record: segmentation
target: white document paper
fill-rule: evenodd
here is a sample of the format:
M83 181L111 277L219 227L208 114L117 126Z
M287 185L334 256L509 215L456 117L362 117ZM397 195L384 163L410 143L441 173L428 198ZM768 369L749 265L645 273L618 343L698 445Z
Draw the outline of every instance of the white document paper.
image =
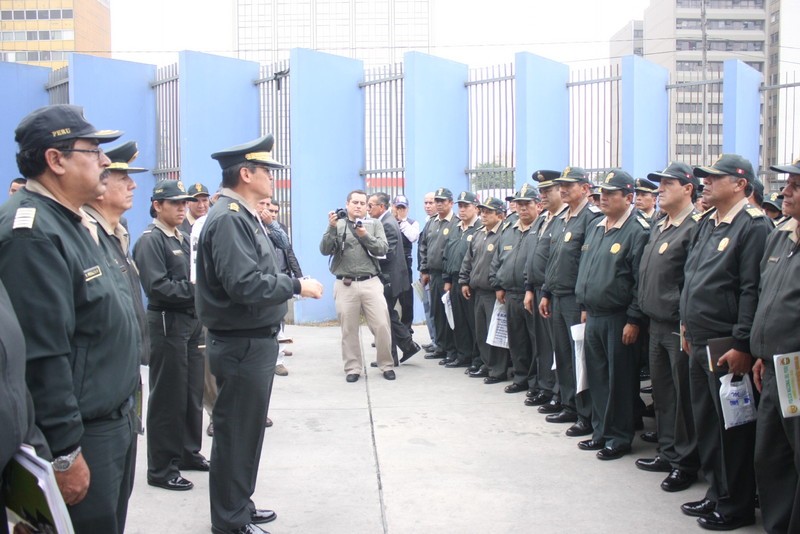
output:
M451 329L454 329L454 320L452 304L449 290L448 292L445 292L441 299L442 303L444 304L447 320L449 325Z
M800 415L800 352L792 352L794 353L782 354L773 356L775 372L775 379L779 397L782 413L784 417L795 417Z
M584 347L585 323L579 323L570 327L570 332L573 340L575 352L575 361L574 363L576 379L576 393L579 393L589 388L586 366Z
M494 306L487 335L486 342L490 345L508 349L507 313L505 305L496 300Z

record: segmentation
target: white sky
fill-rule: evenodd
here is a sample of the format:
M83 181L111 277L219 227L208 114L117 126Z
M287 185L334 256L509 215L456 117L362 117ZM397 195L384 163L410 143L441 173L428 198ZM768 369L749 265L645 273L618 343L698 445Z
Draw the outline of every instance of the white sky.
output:
M596 60L606 64L608 53L608 38L632 19L641 19L648 0L432 0L433 4L434 54L477 66L498 64L512 61L514 52L528 51L559 61L585 66L587 61ZM111 0L113 58L163 65L177 60L177 51L190 50L234 56L234 42L233 0Z

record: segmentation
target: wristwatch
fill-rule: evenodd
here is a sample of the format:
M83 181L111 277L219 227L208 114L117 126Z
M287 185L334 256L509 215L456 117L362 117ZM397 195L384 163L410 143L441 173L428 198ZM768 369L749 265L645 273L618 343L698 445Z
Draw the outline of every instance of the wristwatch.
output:
M77 457L81 452L81 448L79 445L75 450L70 453L66 455L60 456L56 458L52 461L52 466L55 472L63 472L69 470L72 466L74 462Z

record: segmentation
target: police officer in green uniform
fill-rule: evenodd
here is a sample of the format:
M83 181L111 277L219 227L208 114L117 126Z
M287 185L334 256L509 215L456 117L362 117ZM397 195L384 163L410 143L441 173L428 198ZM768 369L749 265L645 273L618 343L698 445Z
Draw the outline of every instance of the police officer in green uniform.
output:
M469 245L480 225L480 220L478 216L478 197L470 191L463 191L458 196L457 202L459 222L446 244L444 251L444 265L443 272L444 290L450 292L455 327L454 331L455 357L442 360L438 363L448 368L469 367L478 355L475 332L475 322L473 302L464 297L459 279L460 270Z
M648 174L649 179L660 184L658 189L661 209L666 215L656 222L643 253L639 271L639 306L650 322L649 365L655 402L655 410L658 441L658 455L654 458L640 458L634 463L641 470L670 473L660 484L662 489L672 492L686 489L696 481L699 464L689 388L689 357L680 347L680 329L679 304L680 291L684 283L684 269L690 238L696 226L694 203L696 199L699 182L690 166L681 162L671 162L663 171Z
M659 216L656 208L656 204L658 197L658 185L649 179L641 178L637 178L635 181L634 193L635 191L635 204L636 208L640 213L638 214L652 225Z
M149 331L143 303L140 279L130 251L130 237L127 229L122 222L123 214L132 207L134 191L137 185L130 175L144 172L148 169L130 166L139 153L136 141L130 141L104 151L111 162L108 168L108 179L106 192L101 196L85 204L83 208L97 223L99 242L129 282L141 335L141 348L140 363L148 366L150 358L150 344Z
M773 192L763 201L761 206L765 213L776 225L783 221L783 195L777 192Z
M210 192L206 186L201 183L197 182L190 185L187 190L187 194L195 199L187 206L186 216L179 227L180 230L188 235L191 235L191 229L197 219L207 215L211 203Z
M633 398L638 389L637 356L633 346L639 334L643 318L637 296L641 255L650 230L649 222L637 215L633 201L634 180L625 170L613 169L599 185L601 192L600 207L605 216L589 229L583 248L575 290L577 302L586 312L584 346L588 384L591 392L593 438L579 442L578 446L583 450L596 450L600 460L615 460L630 452L634 433Z
M681 321L685 332L684 350L690 354L690 386L694 419L702 470L710 484L704 500L682 504L682 512L698 517L698 523L706 529L727 530L754 523L755 481L753 466L755 422L725 429L719 395L720 377L729 372L740 376L750 372L752 365L750 333L758 299L759 267L767 236L773 226L760 209L748 203L744 189L755 180L752 164L740 155L724 153L712 166L694 168L694 175L704 180L704 195L714 209L697 216L698 226L691 243L685 267L686 276L680 302ZM707 340L724 338L731 348L719 359L717 371L708 370Z
M541 316L538 311L537 303L541 300L546 268L550 253L554 222L567 208L560 197L560 188L553 180L561 175L559 171L540 170L533 173L532 178L539 183L543 211L536 220L532 232L524 271L525 289L524 307L532 316L534 327L534 361L537 367L537 390L528 390L524 404L528 406L539 406L540 413L558 413L561 409L560 398L556 376L552 369L553 360L552 321Z
M588 230L594 225L601 212L588 198L591 188L591 183L585 170L579 167L566 167L560 176L554 180L560 187L560 195L569 208L554 222L550 256L548 260L539 308L540 314L547 319L552 318L554 347L562 408L560 412L547 415L546 421L556 423L574 422L573 426L566 431L568 436L583 436L591 433L591 401L588 389L578 394L574 365L575 358L574 347L570 332L570 327L581 322L581 310L575 299L575 287L580 259Z
M295 294L316 298L322 297L322 285L315 280L298 280L280 272L274 248L256 210L257 202L273 193L271 169L283 168L272 156L274 137L270 134L254 141L212 154L222 168L222 189L219 199L210 211L200 236L197 258L197 283L196 304L199 317L208 330L207 349L212 372L217 379L219 394L214 410L215 433L212 449L209 483L212 529L214 533L254 534L264 532L255 524L275 520L275 511L257 509L251 499L255 487L278 348L276 336L287 310L287 301Z
M436 216L427 223L423 238L419 247L421 282L423 286L430 284L431 313L434 319L437 351L424 357L427 359L442 358L454 359L456 352L455 343L452 330L447 320L444 305L441 300L445 293L443 276L444 264L444 250L448 239L459 223L459 219L452 210L453 200L452 192L446 188L441 188L436 190L434 197L437 212Z
M202 401L204 373L202 327L195 310L194 286L190 280L190 239L179 227L185 218L187 202L196 200L186 192L182 182L174 180L161 180L155 184L151 198L150 214L155 218L138 239L133 254L148 301L147 316L151 342L150 387L147 416L148 466L148 484L170 490L189 490L194 484L181 476L180 469L208 471L208 462L199 452L202 441Z
M488 344L486 341L496 299L495 292L489 281L489 270L491 261L496 250L505 214L505 205L501 199L489 197L478 205L480 212L482 226L476 231L467 249L459 274L459 281L463 297L473 302L475 331L475 338L478 350L479 360L473 360L473 364L468 370L470 376L492 382L506 380L510 357L507 349Z
M774 171L789 174L783 193L783 208L792 218L769 235L761 263L761 272L759 302L753 322L750 345L753 354L757 359L753 369L754 378L761 395L756 426L755 468L763 525L767 533L800 533L800 417L783 417L778 395L773 356L800 351L800 338L796 335L800 314L800 224L800 159L790 164L770 167Z
M76 533L121 533L124 529L135 461L136 420L131 412L139 379L140 334L128 281L99 244L98 229L80 207L106 192L105 170L110 162L98 145L118 138L122 132L107 130L99 131L86 121L80 106L57 105L40 108L23 118L16 130L18 168L29 182L0 208L0 278L5 284L25 337L27 361L27 380L35 408L36 422L55 458L53 466Z
M504 388L506 393L515 393L536 388L537 378L537 368L533 359L534 333L533 317L524 309L525 288L524 271L532 229L539 212L538 204L540 200L538 189L529 184L524 184L512 199L516 203L518 217L517 221L504 229L497 245L497 250L490 265L489 282L495 290L497 301L506 305L508 341L513 370L513 382Z

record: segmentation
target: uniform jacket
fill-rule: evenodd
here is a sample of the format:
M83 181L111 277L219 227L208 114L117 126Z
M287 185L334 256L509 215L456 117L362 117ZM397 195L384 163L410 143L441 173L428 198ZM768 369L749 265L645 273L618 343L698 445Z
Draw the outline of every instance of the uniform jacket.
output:
M489 274L491 262L497 248L497 244L504 221L500 220L494 228L481 227L477 230L464 257L459 275L459 284L468 285L472 288L487 291L493 291L494 289L489 282Z
M513 225L506 222L501 227L501 235L497 243L497 249L491 261L489 273L489 283L496 290L503 290L513 292L524 292L524 269L527 256L528 239L535 224L535 219L527 230L521 231L519 218Z
M760 275L760 263L768 234L773 227L766 216L758 208L742 202L740 212L727 214L719 225L715 226L713 218L714 209L695 217L698 221L698 227L690 243L690 248L685 267L686 276L680 303L681 322L686 328L686 338L694 343L703 344L710 338L733 336L735 349L750 353L750 331L757 304Z
M566 206L562 206L558 213L549 216L549 212L543 212L536 220L531 234L528 239L533 241L528 245L528 251L524 273L526 291L534 291L540 289L544 283L545 279L545 273L552 243L552 235L556 220L569 208Z
M467 250L477 231L481 226L479 217L470 225L464 231L459 223L453 231L452 231L446 244L444 254L444 260L443 281L446 283L456 283L459 277L459 273Z
M294 294L300 292L300 282L280 272L277 263L275 250L255 210L249 207L243 198L233 190L223 188L220 198L211 209L200 234L197 255L197 283L196 308L202 323L210 330L221 332L246 331L279 326L288 310L287 302Z
M134 248L133 255L140 272L140 277L148 302L148 309L188 309L194 307L194 287L190 280L190 238L179 230L180 240L174 235L167 235L164 225L155 221L149 225L138 239Z
M679 304L685 277L684 269L690 240L698 222L692 217L698 213L691 203L680 217L666 227L667 217L658 219L652 230L642 255L639 272L639 306L643 313L652 320L676 324L680 321Z
M36 410L36 422L55 456L76 448L83 434L83 421L97 419L117 413L129 400L139 383L140 334L129 284L113 261L96 241L97 229L86 217L57 202L47 190L33 179L0 208L0 276L7 289L25 337L28 385Z
M441 273L444 269L444 251L446 244L448 238L460 221L457 215L451 211L447 218L443 219L436 217L432 218L428 223L422 240L419 247L420 257L420 273L426 273L434 272Z
M759 300L753 322L750 342L752 354L757 357L771 360L772 356L800 350L800 336L795 332L800 321L800 243L797 232L798 224L796 219L790 219L770 234L760 264L761 275L760 279Z
M545 282L541 290L544 297L574 295L580 260L585 239L590 228L596 223L596 219L602 214L598 208L588 200L576 215L566 219L569 209L559 216L554 223L551 240L550 253L545 273Z
M630 323L640 324L643 316L639 307L638 298L639 267L642 251L647 241L650 229L649 222L630 210L627 217L620 227L613 227L607 230L604 224L605 217L590 228L583 248L575 290L576 300L590 315L599 316L625 312Z

